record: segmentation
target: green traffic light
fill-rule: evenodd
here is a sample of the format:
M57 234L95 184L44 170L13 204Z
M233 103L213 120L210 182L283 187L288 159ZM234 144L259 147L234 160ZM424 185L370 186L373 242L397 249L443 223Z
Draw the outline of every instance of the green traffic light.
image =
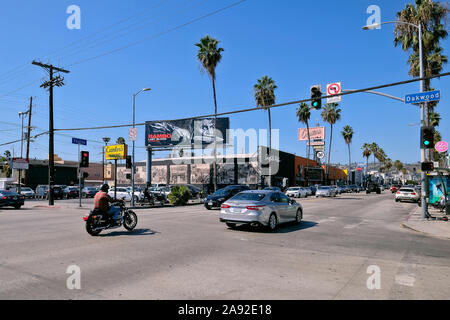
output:
M319 103L315 101L314 103L313 101L313 105L315 108L318 104Z
M426 145L429 145L431 143L428 141L424 141L425 146Z

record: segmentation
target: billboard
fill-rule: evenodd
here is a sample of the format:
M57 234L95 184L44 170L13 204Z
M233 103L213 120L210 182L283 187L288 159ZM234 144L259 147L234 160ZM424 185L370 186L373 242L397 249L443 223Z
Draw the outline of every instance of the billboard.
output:
M105 146L105 160L116 160L125 159L128 153L127 146L126 144L121 144L117 145Z
M428 176L429 186L429 203L433 204L434 203L439 202L441 197L444 196L445 191L448 194L450 190L448 189L450 186L450 178L447 176L443 176L442 178L438 176Z
M323 127L317 127L309 128L310 141L311 140L324 140L325 138L325 127L321 126ZM308 141L308 132L307 128L300 128L298 131L298 140L301 141Z
M201 147L214 143L214 118L207 118L203 119L179 120L170 121L152 122L146 122L146 134L145 145L154 147L159 146L163 146L167 147L181 145L193 145ZM218 144L226 144L227 140L227 129L229 129L229 118L217 118L217 125L216 130L219 131L216 140Z

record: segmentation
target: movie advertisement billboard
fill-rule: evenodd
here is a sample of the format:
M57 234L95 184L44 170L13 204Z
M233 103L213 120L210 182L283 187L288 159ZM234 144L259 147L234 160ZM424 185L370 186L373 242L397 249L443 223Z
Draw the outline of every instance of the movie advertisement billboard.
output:
M204 119L176 120L172 121L146 122L146 134L145 145L155 147L167 147L181 145L192 145L202 147L214 143L214 118L206 118ZM218 144L225 144L227 141L227 129L229 129L229 118L217 118L217 125L216 130L219 131L216 140Z

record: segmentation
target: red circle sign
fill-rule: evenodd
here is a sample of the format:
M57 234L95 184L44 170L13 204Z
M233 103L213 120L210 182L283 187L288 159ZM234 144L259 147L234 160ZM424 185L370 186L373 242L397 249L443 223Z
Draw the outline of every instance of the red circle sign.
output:
M328 95L335 95L340 93L341 89L340 85L338 83L334 83L329 86L327 91Z
M435 146L436 151L440 152L442 153L447 151L448 149L448 143L444 141L440 141L436 143Z

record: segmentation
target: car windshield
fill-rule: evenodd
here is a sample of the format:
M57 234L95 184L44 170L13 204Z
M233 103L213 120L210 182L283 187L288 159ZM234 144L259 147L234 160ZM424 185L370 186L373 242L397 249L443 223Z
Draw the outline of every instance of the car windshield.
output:
M231 190L230 188L222 188L224 189L220 189L216 191L213 195L218 196L225 196L229 194Z
M414 192L414 189L406 188L401 188L400 191L405 192Z
M331 188L327 186L322 186L318 188L320 189L318 190L328 190Z
M21 187L22 191L32 191L32 189L28 187L22 187L22 189Z
M88 187L87 190L90 191L96 191L96 188L92 187Z
M3 196L7 196L18 195L17 193L5 190L0 190L0 195Z
M232 200L237 200L256 201L260 201L265 198L267 194L265 193L244 192L243 192L241 192L232 198Z
M300 189L301 188L295 187L291 188L289 188L288 191L296 191Z

